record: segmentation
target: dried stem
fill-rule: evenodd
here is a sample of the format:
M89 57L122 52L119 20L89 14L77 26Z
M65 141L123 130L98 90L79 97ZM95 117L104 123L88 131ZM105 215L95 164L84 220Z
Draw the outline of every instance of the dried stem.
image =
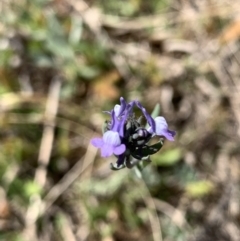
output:
M53 79L50 87L44 117L44 127L43 134L40 147L38 161L38 167L35 174L34 180L39 187L40 187L42 191L46 183L47 177L47 167L49 163L54 139L55 119L57 114L61 84L61 79L57 77ZM24 236L26 240L32 241L37 240L36 233L36 227L35 223L38 218L41 211L42 205L42 200L40 194L30 196L30 204L27 210L26 215L26 226L24 232Z

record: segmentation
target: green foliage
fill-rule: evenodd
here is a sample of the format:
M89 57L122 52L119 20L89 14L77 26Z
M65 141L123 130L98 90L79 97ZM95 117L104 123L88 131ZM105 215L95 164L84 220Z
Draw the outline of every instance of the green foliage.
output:
M120 174L116 176L112 175L107 179L103 180L100 182L97 180L92 179L85 182L84 185L80 184L79 185L80 191L85 192L91 192L96 194L97 195L105 196L114 195L124 183L128 181L127 176L128 176L128 172L127 171L123 171L118 173ZM107 186L108 188L105 187Z
M36 195L40 195L42 191L41 187L36 183L33 181L26 181L23 186L23 190L24 194L28 200L31 196Z
M105 11L108 13L120 15L125 16L131 16L135 14L139 9L141 1L137 0L133 0L125 1L127 0L119 1L113 0L107 1L103 0L98 2L103 6Z
M121 1L113 0L105 1L107 0L97 0L98 4L103 8L106 13L128 17L135 16L143 13L146 14L154 14L166 9L170 4L170 1L162 0L151 0L147 1L141 0L125 0Z
M0 233L0 240L16 241L25 241L22 236L17 233L13 232L6 234Z
M156 144L149 146L146 146L148 145L142 147L141 149L136 149L138 150L131 151L131 155L135 158L138 159L142 159L142 156L147 157L150 155L152 155L156 153L162 148L163 144L163 140L158 141Z
M151 160L152 158L153 163L159 166L170 166L175 164L180 161L182 157L182 153L181 149L177 148L172 149L163 151L162 151L159 153L153 156L152 156Z
M169 217L163 217L161 220L162 227L163 233L163 235L168 237L168 238L173 240L176 241L183 241L187 240L187 236L185 232L181 229L175 225Z
M151 114L152 118L155 118L160 115L160 105L161 104L157 103L154 108Z
M191 182L187 184L185 188L186 190L187 195L188 195L195 198L200 198L211 193L213 191L214 187L214 184L213 186L212 182L205 180L201 180L199 181Z

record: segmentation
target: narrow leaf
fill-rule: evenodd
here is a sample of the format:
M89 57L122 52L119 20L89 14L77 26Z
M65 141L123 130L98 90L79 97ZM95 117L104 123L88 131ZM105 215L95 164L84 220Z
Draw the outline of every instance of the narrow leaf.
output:
M131 149L130 153L134 158L141 160L144 157L155 154L157 152L161 149L164 143L162 139L160 141L155 144L151 146L148 146L146 145L142 147L138 147L138 149L132 150Z
M157 118L155 117L159 116L160 112L160 105L158 104L156 104L151 114L152 118Z

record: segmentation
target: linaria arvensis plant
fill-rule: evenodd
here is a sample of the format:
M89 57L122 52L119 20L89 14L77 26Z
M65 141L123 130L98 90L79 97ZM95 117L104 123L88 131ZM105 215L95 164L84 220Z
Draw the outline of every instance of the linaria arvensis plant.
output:
M131 168L136 165L141 161L150 161L150 156L159 151L163 145L165 139L173 142L176 132L168 129L168 125L164 117L160 116L153 118L146 110L139 101L132 101L127 103L122 96L120 99L120 105L116 104L113 110L104 112L111 116L111 120L105 122L103 134L103 138L93 138L91 141L92 145L101 149L101 156L106 158L114 154L117 158L116 164L111 164L111 170L119 170L125 167ZM141 124L141 117L136 120L133 110L135 106L139 108L145 117L149 127L146 127ZM148 145L149 141L155 136L159 137L159 141L153 145Z

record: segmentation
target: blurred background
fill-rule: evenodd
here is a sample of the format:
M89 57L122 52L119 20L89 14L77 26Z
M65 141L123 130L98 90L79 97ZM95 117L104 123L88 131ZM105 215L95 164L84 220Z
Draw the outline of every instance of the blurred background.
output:
M19 241L129 241L240 241L240 169L239 158L240 128L240 97L239 92L240 70L240 2L231 0L90 0L1 0L0 7L0 240ZM152 163L143 170L143 178L139 179L131 168L114 172L108 167L116 158L101 158L98 151L88 143L91 138L101 135L101 125L109 117L101 111L112 109L122 95L128 101L137 99L151 112L156 104L160 103L161 113L167 120L170 129L178 131L175 142L166 142L160 152L152 156Z

